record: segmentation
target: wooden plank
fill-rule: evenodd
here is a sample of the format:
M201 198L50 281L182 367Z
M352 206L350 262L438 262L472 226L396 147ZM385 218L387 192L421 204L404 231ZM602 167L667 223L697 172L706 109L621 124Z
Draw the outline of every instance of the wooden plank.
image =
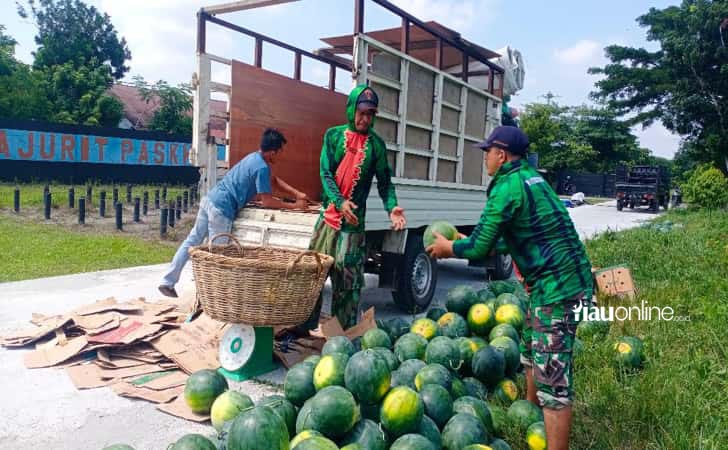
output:
M231 107L231 130L230 161L231 165L239 161L248 154L257 150L263 130L269 127L279 128L284 134L288 142L278 161L272 168L272 175L280 177L290 184L306 193L311 199L321 199L321 184L319 174L319 162L324 132L330 127L346 123L345 108L347 96L330 90L302 82L237 61L233 61Z

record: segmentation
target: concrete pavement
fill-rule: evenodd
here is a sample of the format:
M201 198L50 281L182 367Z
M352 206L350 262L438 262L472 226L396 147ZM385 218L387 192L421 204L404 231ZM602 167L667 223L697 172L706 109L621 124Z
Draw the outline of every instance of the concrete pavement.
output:
M210 425L199 425L161 413L150 403L119 397L107 388L77 391L62 370L52 368L29 370L22 365L23 350L0 349L0 384L5 390L4 403L0 417L0 448L29 449L45 448L62 449L100 449L112 443L126 442L138 449L162 449L186 433L212 434ZM27 327L32 313L56 314L111 296L124 300L142 296L151 299L159 298L156 288L166 265L157 265L0 284L0 334ZM613 201L604 204L583 206L569 210L581 238L589 238L608 229L620 230L635 226L656 216L645 212L617 211ZM464 261L451 260L439 262L439 277L435 302L442 302L448 289L458 284L480 282L483 278L482 268L469 268ZM376 307L378 317L392 317L401 313L394 308L389 291L376 288L376 276L367 276L367 287L362 296L362 308ZM246 382L234 387L246 392L255 400L276 390L275 384L282 384L284 373L282 369L265 376L262 383ZM189 264L183 275L179 291L183 295L189 295L192 284Z

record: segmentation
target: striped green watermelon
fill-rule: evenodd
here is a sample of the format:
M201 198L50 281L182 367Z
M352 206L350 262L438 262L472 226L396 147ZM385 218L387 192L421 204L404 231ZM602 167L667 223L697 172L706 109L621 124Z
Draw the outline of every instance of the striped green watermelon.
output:
M450 390L452 385L452 377L448 369L439 364L428 364L418 372L415 378L415 386L419 392L426 384L439 384L447 390Z
M440 331L438 326L436 322L425 317L423 317L414 321L410 327L410 331L423 337L429 341L433 338L440 335Z
M416 431L420 435L424 436L434 444L436 449L440 449L442 445L441 436L440 432L435 422L431 418L424 414L422 420Z
M520 350L517 342L513 341L510 337L505 336L501 336L494 339L490 342L490 346L502 352L504 356L506 365L505 372L513 375L520 366Z
M407 333L398 339L395 343L394 348L394 352L400 362L412 359L418 359L423 360L428 342L423 336L415 333Z
M396 439L390 448L390 450L438 450L430 440L423 436L418 434L406 434Z
M208 414L215 399L221 394L228 389L227 379L215 370L205 369L193 373L187 380L185 385L184 396L185 401L192 411L198 414Z
M447 313L447 310L441 307L431 307L426 314L426 317L434 321L438 321L440 317Z
M462 374L467 375L471 374L471 365L472 357L479 347L476 343L469 338L465 337L455 339L455 342L459 350L459 357L461 365L460 364L459 372Z
M470 285L461 285L453 288L448 291L447 296L446 307L449 312L453 312L459 314L464 317L466 316L471 306L478 302L478 296L475 290Z
M317 392L315 396L309 401L309 410L306 417L301 424L304 429L314 429L331 439L342 437L348 433L359 420L360 416L360 411L352 394L342 386L329 386ZM297 432L299 427L297 422Z
M457 370L460 366L460 351L458 345L450 338L443 336L439 336L435 338L427 345L425 355L425 362L429 364L439 364L451 370Z
M306 400L310 398L317 392L313 380L315 366L307 362L303 362L293 366L287 373L284 383L284 392L287 399L297 406L302 406Z
M491 434L494 432L494 428L489 406L485 401L471 396L465 396L457 399L453 404L453 409L454 413L470 414L478 418L488 433Z
M169 447L172 450L216 450L214 443L204 436L200 434L186 434Z
M217 397L213 403L210 411L211 421L214 428L219 432L222 430L225 422L234 419L240 412L245 410L254 406L252 399L247 395L237 391L228 390Z
M530 425L536 422L543 421L543 413L541 408L527 400L516 400L508 409L507 415L509 422L519 428L524 433Z
M377 423L368 419L361 419L350 432L339 441L339 444L343 446L354 444L359 444L364 450L387 450L387 444L386 436Z
M391 435L396 437L416 430L420 423L424 414L424 405L418 393L407 387L401 386L392 389L385 398L382 404L380 416L380 423Z
M458 413L451 418L442 430L442 441L444 450L462 450L469 445L474 444L484 444L490 441L490 436L479 419L472 415L468 414Z
M264 406L258 406L242 413L235 418L227 438L227 450L246 450L256 448L264 448L274 450L289 450L289 435L285 422L271 409Z
M490 346L486 346L478 350L474 355L472 359L472 370L475 377L489 387L495 386L498 382L504 378L506 364L504 354Z
M322 348L321 355L324 356L333 353L340 353L345 354L349 356L353 355L356 351L356 349L352 342L347 337L343 336L335 336L330 338L329 338Z
M390 388L391 375L389 367L386 360L378 354L375 350L368 349L356 353L350 358L346 366L344 376L346 388L361 402L369 404L378 403L384 396Z
M426 248L433 244L435 239L434 233L437 232L450 241L458 239L458 230L451 224L443 220L439 220L431 223L425 230L423 237L423 242L424 248Z
M486 400L488 391L485 385L477 379L473 377L465 377L463 381L466 391L466 395L477 398L481 400Z
M388 334L383 330L376 328L368 330L361 338L361 343L362 349L366 349L378 347L391 348L392 344L391 340Z
M323 436L313 436L300 442L295 447L291 447L291 450L339 450L339 447L331 440Z
M453 414L453 401L448 391L442 386L435 384L429 384L424 386L420 391L420 397L423 401L426 415L435 421L438 427L443 427Z
M456 399L462 396L468 395L465 384L464 385L463 381L456 377L453 377L452 380L450 392L453 399Z
M442 336L453 338L463 337L469 335L469 331L467 322L460 314L449 312L439 318L437 322Z
M285 423L290 436L294 436L296 432L295 426L296 422L297 412L295 406L283 396L277 395L272 395L265 397L259 402L259 406L265 406L271 408Z
M387 363L389 370L392 371L397 370L400 364L399 360L396 356L390 349L382 347L376 347L371 349L378 354L377 355L384 359Z
M526 434L526 440L528 444L530 450L546 450L547 448L546 434L544 422L540 421L532 424L528 427Z
M501 381L500 381L494 390L494 396L497 400L506 405L510 405L516 400L518 399L518 387L514 381L507 378Z
M345 369L349 360L349 355L341 353L330 353L321 357L319 362L314 369L313 380L314 385L317 391L329 386L344 386L345 383L344 376Z
M491 341L498 337L503 336L509 337L515 341L513 342L520 342L519 332L511 325L505 323L496 325L490 332L488 338Z

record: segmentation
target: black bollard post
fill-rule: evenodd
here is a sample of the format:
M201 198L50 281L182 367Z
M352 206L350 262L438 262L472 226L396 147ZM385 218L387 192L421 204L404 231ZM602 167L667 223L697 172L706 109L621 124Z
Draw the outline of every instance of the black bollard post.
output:
M154 191L154 206L155 210L161 209L160 208L160 192L158 189Z
M195 204L196 198L196 187L193 185L190 189L190 207L191 207Z
M189 191L185 190L183 193L183 205L182 203L183 212L186 213L188 212L189 200Z
M70 209L73 209L75 206L75 190L73 187L69 188L68 197L68 204Z
M112 199L112 204L115 205L118 203L118 188L116 187L113 188Z
M14 190L14 202L13 200L14 207L14 211L15 213L19 213L20 209L20 190L17 186Z
M167 217L168 215L167 208L163 208L161 209L160 218L160 237L165 237L167 234Z
M126 191L126 199L127 203L132 203L132 186L131 184L127 184Z
M49 186L47 183L44 187L44 195L50 192Z
M177 220L181 219L182 207L182 198L181 196L177 196L176 207L176 218Z
M51 207L52 195L49 191L44 194L44 216L46 220L50 220L51 216Z
M91 206L93 203L92 197L93 191L92 187L90 184L86 189L86 200L89 206Z
M106 192L102 190L101 192L100 190L99 211L99 216L103 218L104 216L105 218L106 200Z
M174 228L175 224L175 213L174 202L169 202L168 211L168 223L169 227Z
M134 201L133 216L133 220L136 224L140 222L140 198L135 196Z
M165 204L167 201L167 187L165 184L162 189L162 200Z
M147 191L143 191L143 199L142 214L145 216L149 215L148 214L148 210L149 196Z
M84 197L80 197L78 201L78 222L81 226L85 224L85 204L86 202Z
M122 207L122 203L117 202L114 206L115 206L116 216L116 229L122 231L123 229L123 222L122 211L123 211Z

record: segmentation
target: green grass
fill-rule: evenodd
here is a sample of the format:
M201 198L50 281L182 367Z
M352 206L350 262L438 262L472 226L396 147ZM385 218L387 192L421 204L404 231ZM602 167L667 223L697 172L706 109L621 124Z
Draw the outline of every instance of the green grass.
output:
M112 233L103 234L72 231L56 225L29 224L16 218L0 215L0 282L13 281L84 272L162 263L170 261L178 244L147 241L138 237L116 235Z
M666 233L644 227L617 233L608 233L586 244L593 265L603 267L626 263L631 269L639 291L635 304L645 300L651 305L672 307L677 314L690 316L690 322L658 321L613 322L608 340L600 342L585 342L586 350L576 361L576 402L572 449L725 449L728 444L728 353L726 333L728 318L728 212L711 213L680 210L671 212L661 219L685 225ZM634 374L621 373L613 367L611 342L621 335L635 335L644 340L648 360L644 369ZM620 305L633 304L628 300L619 300Z
M5 183L0 183L0 208L13 208L14 189L20 187L20 196L21 210L28 208L43 207L43 197L44 183L21 184ZM74 186L76 202L80 197L86 197L86 184L72 185L51 183L49 186L51 194L51 202L54 208L68 205L69 188ZM98 205L100 191L106 191L107 210L111 208L113 188L117 187L119 191L119 197L122 201L126 202L126 184L113 185L103 184L92 184L93 205ZM154 190L159 188L161 197L162 185L132 185L132 198L137 197L141 199L145 190L149 192L149 203L153 205L154 197ZM183 195L184 190L189 190L189 187L181 186L168 186L167 198L171 200Z

